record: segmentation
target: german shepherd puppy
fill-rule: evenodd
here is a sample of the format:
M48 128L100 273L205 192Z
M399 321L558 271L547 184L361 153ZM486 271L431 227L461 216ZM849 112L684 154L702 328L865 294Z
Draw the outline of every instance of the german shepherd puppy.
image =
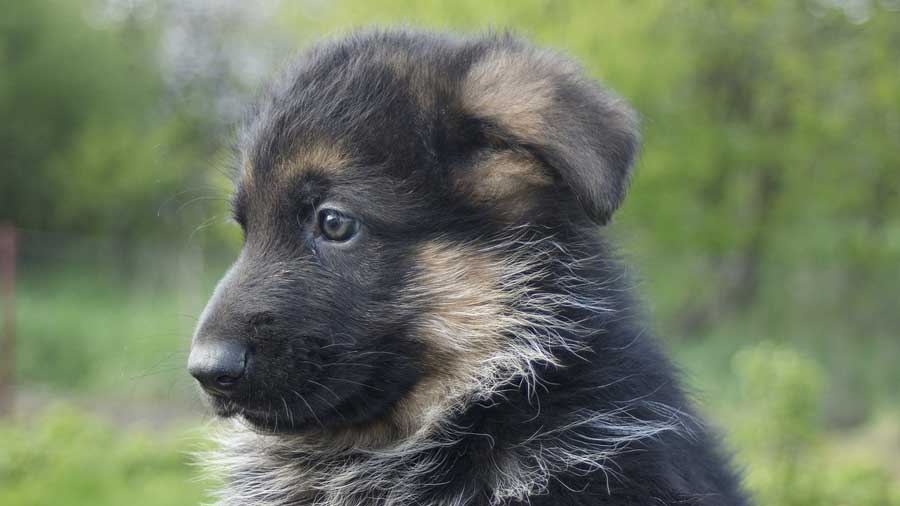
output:
M219 496L221 505L426 506L501 505L746 505L735 476L712 434L694 416L671 367L641 324L621 269L598 231L622 201L638 141L636 115L622 99L590 80L574 62L505 34L464 37L397 31L371 31L323 43L311 49L263 94L240 136L240 163L232 210L245 235L242 251L209 300L193 338L189 367L218 415L235 419L211 461L225 471L226 486Z

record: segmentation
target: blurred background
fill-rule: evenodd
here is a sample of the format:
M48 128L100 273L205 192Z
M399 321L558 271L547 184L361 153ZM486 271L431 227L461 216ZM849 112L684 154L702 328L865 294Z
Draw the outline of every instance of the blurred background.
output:
M260 83L311 40L360 26L401 24L467 31L506 27L577 57L591 74L627 97L643 115L644 142L629 197L610 229L634 271L653 326L679 362L703 412L722 430L759 505L900 506L900 142L900 0L619 1L481 0L412 1L66 0L9 0L0 17L0 427L0 505L198 505L208 487L189 452L204 448L208 420L184 368L192 326L218 276L238 250L239 235L226 210L233 127Z

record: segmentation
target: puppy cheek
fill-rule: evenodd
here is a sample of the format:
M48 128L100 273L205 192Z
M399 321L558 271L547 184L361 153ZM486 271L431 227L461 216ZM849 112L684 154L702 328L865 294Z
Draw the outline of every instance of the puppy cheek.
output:
M511 294L502 288L502 263L472 248L439 241L423 243L416 251L417 274L403 290L403 304L423 308L417 314L411 327L411 335L422 347L422 378L398 404L395 415L399 423L414 426L421 424L431 411L438 410L450 399L473 388L489 358L498 354L504 347L506 318L501 317L507 312L512 300Z

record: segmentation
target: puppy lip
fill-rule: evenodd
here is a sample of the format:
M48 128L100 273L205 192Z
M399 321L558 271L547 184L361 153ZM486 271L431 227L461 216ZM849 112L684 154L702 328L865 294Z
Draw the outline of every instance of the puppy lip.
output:
M220 395L210 394L208 396L210 405L216 416L224 419L240 416L253 425L261 428L265 425L264 421L268 418L268 411L264 409L256 409L252 406L245 404L242 400Z

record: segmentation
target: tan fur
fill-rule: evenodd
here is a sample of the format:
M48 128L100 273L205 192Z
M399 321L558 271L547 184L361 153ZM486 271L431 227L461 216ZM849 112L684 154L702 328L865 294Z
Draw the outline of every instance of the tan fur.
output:
M411 53L395 51L390 48L382 48L374 55L373 59L384 63L401 79L407 83L411 92L412 96L423 110L433 109L435 100L434 87L442 80L433 75L431 67L420 65L418 59Z
M430 427L444 417L453 404L459 401L460 396L473 388L480 370L489 357L502 349L502 315L507 311L513 295L504 291L501 284L503 266L489 254L465 246L433 241L421 246L417 254L419 274L409 287L406 295L412 304L426 303L426 307L416 329L416 335L427 347L424 367L429 373L394 408L389 419L380 421L373 427L366 427L363 434L369 443L387 443L399 436L404 438Z
M529 272L535 259L505 255L500 250L473 244L464 244L435 240L420 245L416 256L419 272L407 288L404 295L411 307L425 306L416 326L416 336L426 345L425 370L430 371L394 409L390 423L395 428L391 432L406 435L429 431L448 415L448 411L462 407L474 396L487 395L492 389L504 384L512 376L521 374L528 377L527 364L533 360L553 362L546 345L530 339L528 328L539 323L546 323L539 311L524 313L514 309L514 305L523 303L524 298L551 309L555 302L533 296L528 284L533 277L542 275ZM510 342L510 331L519 334L521 344Z
M502 347L496 322L510 302L501 285L502 274L496 262L484 253L473 251L459 245L452 245L434 241L420 247L417 258L421 270L414 289L429 306L419 320L417 335L428 346L429 354L426 358L426 369L434 372L412 393L410 406L413 410L422 409L418 404L452 396L470 385L470 381L484 360Z
M423 318L420 329L423 339L432 340L435 347L454 357L445 357L452 360L465 359L470 355L481 355L499 347L490 317L495 316L506 308L511 298L502 290L501 281L503 275L499 261L488 254L462 245L432 241L421 246L416 257L420 272L416 289L427 293L431 306ZM456 369L455 365L445 364L441 367Z
M469 112L500 124L512 134L523 139L534 139L545 134L550 126L546 124L544 112L553 105L555 83L560 75L575 71L560 63L559 58L543 52L531 51L524 53L519 51L497 50L475 63L469 72L462 88L462 98L464 106Z
M320 142L309 143L298 149L295 154L279 166L279 172L283 177L290 178L299 172L314 171L327 174L339 174L350 162L350 155L336 143Z
M513 221L531 209L536 204L535 191L542 187L548 187L554 183L548 172L533 157L517 152L508 150L488 153L476 160L471 168L464 172L464 178L457 182L457 188L475 202L493 205L503 218Z

